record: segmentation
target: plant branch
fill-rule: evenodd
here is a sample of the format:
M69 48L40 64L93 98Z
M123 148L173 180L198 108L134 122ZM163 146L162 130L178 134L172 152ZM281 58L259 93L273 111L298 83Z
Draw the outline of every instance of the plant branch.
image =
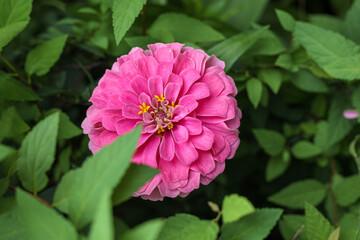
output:
M26 81L24 77L20 74L12 64L0 53L0 57L4 62L15 74L15 76L19 77L20 82L25 85L31 88L30 84Z
M36 198L40 201L45 205L51 208L52 207L51 204L42 198L38 196L35 196L30 193L26 192L28 194ZM16 188L14 186L10 186L9 184L8 188L14 191L16 191Z
M338 225L338 209L336 199L332 189L333 180L334 176L336 173L336 162L334 158L332 158L331 161L331 174L328 187L331 199L332 199L332 203L334 214L334 224L336 228Z
M296 240L298 236L299 236L303 229L304 229L305 225L302 225L297 231L292 239L292 240Z

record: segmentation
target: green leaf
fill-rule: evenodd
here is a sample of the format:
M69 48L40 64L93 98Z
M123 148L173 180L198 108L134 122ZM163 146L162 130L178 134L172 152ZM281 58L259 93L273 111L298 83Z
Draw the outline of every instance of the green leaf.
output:
M47 112L47 114L51 114L55 112L59 112L60 116L59 128L58 139L70 139L81 134L82 132L82 130L72 123L67 114L63 112L59 109L51 109L51 110Z
M4 195L4 194L7 190L10 182L8 178L1 178L0 181L0 197Z
M281 158L283 157L275 156L277 157L271 157L268 162L266 167L265 174L266 181L271 181L282 175L285 172L288 167L290 163L290 161L285 161Z
M276 156L280 154L284 148L285 146L285 140L286 140L284 136L277 132L272 130L262 129L253 129L253 133L255 136L260 145L264 150L266 153L272 156Z
M254 45L256 41L260 39L263 35L265 31L270 27L266 26L254 30L250 30L243 32L225 40L208 50L208 54L215 54L218 58L226 62L225 70L228 71L232 66L248 49Z
M283 215L282 219L279 222L279 227L281 234L282 235L284 239L292 239L298 230L303 226L305 226L305 217L301 215L287 214L288 215Z
M29 130L30 128L27 124L19 115L16 109L13 106L8 108L3 111L0 120L0 141L5 138L15 138L21 135Z
M46 187L48 180L46 173L51 167L54 161L59 122L59 114L57 113L51 115L37 124L25 138L23 141L19 151L20 157L18 161L19 175L21 182L26 189L35 193L39 192Z
M271 202L289 208L300 209L304 208L304 202L308 202L314 205L318 205L324 200L326 193L326 187L322 183L317 180L311 179L306 179L308 180L303 180L292 183L281 190L275 194L274 194L267 198Z
M284 54L279 55L275 62L275 65L287 70L291 71L292 72L296 72L300 69L299 68L294 62L291 55L287 53L282 53Z
M194 216L187 214L178 214L175 216L167 219L163 228L159 235L158 240L171 240L175 239L180 240L216 240L219 229L218 225L214 222L206 220L201 220Z
M328 87L327 86L321 79L317 77L309 71L305 70L300 70L295 74L291 75L290 79L293 84L298 88L304 91L309 92L319 93L323 93L328 91Z
M0 0L0 7L1 5L0 14L0 53L3 47L5 46L16 36L25 28L28 23L30 19L30 15L32 7L32 0Z
M77 234L71 223L66 220L63 216L59 214L54 210L46 206L33 197L29 194L17 188L16 193L17 213L22 226L26 229L26 232L30 239L45 240L53 239L64 240L68 240L77 239Z
M104 186L108 186L112 190L124 175L127 169L130 165L130 161L136 146L140 133L140 128L137 129L126 135L119 138L109 146L105 147L99 152L93 156L86 159L82 167L74 171L73 175L73 180L70 191L68 193L68 213L75 226L80 229L82 228L93 219L95 210L97 206L100 196L98 193L102 190Z
M341 239L344 240L350 239L351 240L357 240L359 239L359 235L357 233L358 224L359 218L358 214L349 213L345 213L342 217L340 221L341 233Z
M148 221L137 226L125 232L119 239L120 240L140 240L138 239L145 240L157 240L160 233L165 223L162 219L153 219L149 221Z
M354 24L360 22L360 14L359 16L360 10L360 1L358 0L354 0L352 5L348 12L347 11L346 15L343 28L346 35L348 37L354 41L358 43L360 43L360 29Z
M114 0L113 3L113 13L112 15L114 31L116 43L118 45L139 14L143 7L143 6L146 2L146 0Z
M19 157L18 151L13 151L1 162L1 166L2 170L6 176L8 178L9 178L18 171L17 161Z
M260 79L267 84L274 93L277 94L281 86L282 80L282 76L281 71L280 71L276 69L261 69L259 75L260 75Z
M32 90L24 85L17 81L8 74L6 74L2 72L0 72L0 99L6 100L17 101L33 101L40 100L39 96Z
M239 221L231 223L223 224L221 233L222 231L221 239L226 240L234 240L232 239L241 240L261 240L266 238L279 219L282 213L282 209L271 208L273 209L267 208L262 209L258 209L253 213L240 219Z
M335 32L342 33L343 23L341 19L330 15L324 14L313 14L309 16L310 22L316 25L325 29L331 30Z
M38 76L42 76L48 73L50 69L59 59L65 45L68 35L64 35L60 36L47 41L39 45L28 53L25 64L25 69L26 73L30 76L34 74Z
M114 238L114 228L113 223L112 206L110 196L111 198L111 192L109 188L105 188L101 193L101 197L99 200L98 206L95 212L95 216L91 228L89 235L89 240L113 240Z
M329 222L315 207L308 203L305 203L305 216L306 214L305 221L306 221L305 228L304 230L307 237L307 239L316 240L327 240L329 236L334 230L334 229L330 224Z
M255 210L254 206L252 204L246 197L240 196L237 194L230 194L232 195L225 196L222 206L222 215L223 221L224 223L228 223L236 221L245 216L254 212Z
M17 211L13 208L12 210L0 215L0 235L2 240L20 240L18 239L25 240L30 240L23 225L20 224L20 217L17 213Z
M303 140L296 142L296 143L293 147L292 145L291 151L294 156L299 159L306 159L314 157L322 153L322 148L310 142L305 140Z
M358 110L359 113L360 111L360 84L352 93L351 99L352 101L353 106Z
M295 24L295 20L293 16L292 16L288 13L282 10L278 9L275 10L278 19L282 27L287 31L292 32L294 29Z
M352 80L360 77L360 71L358 66L360 50L360 47L353 42L345 38L339 34L307 23L297 22L295 26L295 35L298 41L303 45L307 52L317 64L323 68L330 76L342 79ZM339 68L346 67L348 74ZM344 65L343 62L348 63L348 67Z
M333 190L336 200L337 204L338 204L343 207L346 207L356 202L360 197L360 190L358 186L360 186L360 179L358 174L342 179L341 181L333 186Z
M61 175L64 174L69 171L70 167L70 157L72 153L72 149L71 146L69 146L66 148L60 153L57 164L56 165L54 171L54 178L56 182L59 180Z
M212 28L201 21L197 19L187 16L183 14L175 13L165 13L158 17L148 30L148 34L152 37L158 39L162 32L162 31L166 31L172 34L176 41L181 42L195 42L193 43L202 42L211 42L223 40L224 36L220 33Z
M252 78L246 82L246 88L249 100L253 104L254 108L257 108L260 102L262 94L263 88L262 84L260 80L255 78Z
M8 146L0 144L0 162L12 152L14 151L14 149Z
M131 197L133 193L140 189L146 182L159 173L159 171L144 165L131 164L123 177L121 182L115 187L112 198L113 204L117 205L127 200Z
M328 239L329 240L339 240L340 234L340 227L339 227L333 231L330 235Z
M60 210L65 213L68 214L69 210L69 196L71 188L70 186L73 184L75 178L76 170L72 170L68 172L62 177L61 181L58 185L55 192L52 206L55 207L55 206Z
M276 55L286 50L286 49L283 44L279 39L271 30L267 29L268 30L265 30L261 37L248 49L244 55L244 58L248 56L255 56L259 55L270 56ZM260 27L260 26L255 27L255 29L261 28Z

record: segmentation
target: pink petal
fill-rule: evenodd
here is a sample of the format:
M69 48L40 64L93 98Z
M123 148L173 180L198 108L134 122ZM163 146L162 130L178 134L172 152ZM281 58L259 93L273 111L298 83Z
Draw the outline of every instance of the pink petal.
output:
M158 149L160 142L161 138L154 135L148 140L146 145L142 145L144 146L144 150L142 156L142 164L155 168L157 168L157 155Z
M343 112L344 117L347 119L355 119L359 117L359 113L355 110L347 110Z
M193 84L190 88L186 94L189 95L193 95L195 98L197 100L206 98L210 96L210 92L209 88L206 84L201 82L196 82L198 83Z
M187 180L189 172L189 167L184 165L176 158L175 158L171 161L165 161L161 159L159 161L159 168L166 176L170 181L175 182L182 180Z
M212 67L213 66L217 66L221 68L222 69L226 68L225 67L225 62L220 60L214 55L212 55L208 61L206 63L206 68Z
M112 131L116 131L116 128L115 123L119 120L123 118L122 115L122 110L120 109L104 109L102 112L102 123L104 127L108 130Z
M184 193L189 193L193 191L194 189L198 189L200 185L200 172L190 171L188 183L185 187L181 188L179 188L180 191Z
M145 93L141 93L138 99L140 101L138 101L141 106L144 102L148 107L151 103L151 98Z
M100 134L100 140L102 144L102 146L108 145L112 143L115 139L119 137L116 133L116 132L105 130Z
M225 85L223 81L219 76L217 73L206 73L200 81L206 84L208 87L210 91L211 96L218 96L225 87Z
M120 72L122 76L126 76L128 75L132 78L136 78L134 77L142 75L138 68L134 62L135 61L129 60L124 62L123 62L120 67Z
M115 124L116 131L118 135L123 135L133 130L138 122L139 122L139 120L125 119L120 119L122 120L118 120Z
M149 112L145 112L142 114L142 118L145 123L152 123L154 120L152 116Z
M214 179L220 174L224 171L225 167L225 163L215 162L215 166L214 170L210 173L206 175L207 178Z
M142 93L145 93L149 95L148 86L148 80L145 78L141 76L136 76L130 83L131 86L134 91L138 96Z
M188 57L194 61L195 63L195 69L201 74L203 74L205 68L206 60L207 60L209 56L202 50L198 49L192 49L185 52L184 51L184 55Z
M162 47L164 48L160 48L156 49L154 53L153 54L155 58L159 63L162 62L173 62L174 56L172 49L167 47Z
M134 119L141 119L142 115L137 113L141 110L138 105L132 104L126 104L128 105L124 105L122 109L122 114L125 118Z
M168 83L165 88L164 95L164 96L169 102L170 104L173 101L175 103L177 99L178 95L180 91L180 85L175 83Z
M184 54L179 54L175 61L174 66L173 72L176 74L179 74L184 70L188 68L193 69L195 68L195 62L191 59L189 57L182 55Z
M189 136L189 134L187 130L184 126L177 124L176 124L172 130L172 136L173 136L175 141L177 144L186 142L188 140Z
M144 50L138 47L133 47L135 48L132 48L128 55L128 57L132 59L133 61L137 61L137 60L145 58L147 56L144 54Z
M188 131L190 135L197 135L201 133L202 133L202 122L198 119L190 117L186 117L180 121L182 122L178 123L185 127Z
M151 76L148 80L148 87L150 92L150 96L152 96L156 95L160 97L163 92L163 84L162 80L160 76Z
M200 74L194 69L188 68L184 70L178 75L181 77L182 77L183 81L182 93L186 93L191 86L200 78Z
M209 129L205 127L203 127L203 130L201 134L192 136L191 138L191 142L192 142L195 148L202 150L210 150L212 147L214 142L215 134Z
M211 153L208 151L199 151L199 157L196 161L191 164L191 169L195 170L205 175L211 172L215 169L215 162L213 158Z
M138 95L133 92L129 91L130 90L125 90L125 92L124 90L120 96L120 101L124 103L125 104L138 104L138 99L139 99Z
M175 154L175 147L173 138L169 132L167 130L164 134L162 141L160 145L159 154L160 152L160 157L167 161L171 161L174 158Z
M225 141L224 137L220 134L219 133L215 133L214 137L214 141L213 146L214 154L218 154L220 152L224 149L226 144Z
M150 56L146 57L137 61L139 71L140 71L145 78L150 78L151 76L155 76L157 71L158 65L158 63L154 57Z
M164 84L168 81L169 77L172 73L173 69L173 63L163 62L159 64L157 70L157 75L161 77L163 81L163 85Z
M193 145L190 141L185 142L180 144L175 144L175 153L178 158L182 163L186 165L190 165L193 162L198 158L198 153Z
M169 83L174 83L179 85L181 89L183 85L183 79L179 76L175 74L171 74L169 77L168 81L166 82Z
M227 112L229 107L227 102L225 98L221 97L210 97L212 98L208 98L200 100L199 101L199 105L197 109L196 110L196 114L199 116L217 116L225 118L227 116Z
M186 109L187 113L189 113L196 109L198 106L199 105L197 101L196 101L194 96L191 95L187 95L180 98L179 103L180 106L182 106Z

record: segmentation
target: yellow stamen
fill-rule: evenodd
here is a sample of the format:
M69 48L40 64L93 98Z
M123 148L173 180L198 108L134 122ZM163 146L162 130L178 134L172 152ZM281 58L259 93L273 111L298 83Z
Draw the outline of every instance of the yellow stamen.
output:
M173 100L171 104L172 105L168 105L169 109L171 107L175 109L175 108L180 105L176 104L176 106Z
M143 105L139 105L140 110L141 109L138 113L139 114L141 114L147 112L149 110L150 106L146 106L145 102L143 102Z
M157 100L157 101L161 102L165 100L165 98L163 94L161 94L160 98L158 95L154 95L154 96Z
M173 124L174 123L170 122L167 127L170 131L173 127Z

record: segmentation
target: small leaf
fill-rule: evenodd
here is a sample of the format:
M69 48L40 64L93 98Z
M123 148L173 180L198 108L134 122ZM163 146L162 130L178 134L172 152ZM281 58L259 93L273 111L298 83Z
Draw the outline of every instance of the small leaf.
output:
M314 75L310 72L306 70L301 70L296 73L297 74L292 74L290 78L291 82L298 88L304 91L309 92L320 93L324 93L328 91L328 88L326 84L319 78Z
M278 9L275 10L275 11L281 25L286 31L292 32L294 29L295 23L295 19L288 13L282 10Z
M148 221L137 226L125 232L119 239L120 240L140 240L138 239L145 240L157 240L160 233L165 223L163 220L159 219L153 219L149 221Z
M139 14L143 7L143 6L146 2L146 0L114 0L113 3L113 15L112 13L114 31L116 42L117 46L118 45Z
M59 120L59 114L57 113L51 115L37 124L25 138L23 141L19 151L20 157L18 161L20 179L23 185L28 190L37 193L46 187L48 180L46 173L51 167L54 161L56 144L56 140L58 132Z
M22 136L23 133L27 132L30 128L26 122L20 117L15 107L13 106L12 106L2 111L0 121L0 141L5 138L16 138L20 136Z
M276 69L261 69L259 74L262 81L264 81L270 88L275 94L277 94L281 86L282 80L282 76L281 71L280 71Z
M303 141L298 141L291 149L292 154L297 158L300 159L306 159L314 157L322 153L322 149L318 146L308 141L302 140Z
M280 154L284 148L285 146L285 140L286 140L284 136L277 132L272 130L262 129L253 129L253 133L255 136L260 145L264 150L266 153L272 156L276 156Z
M113 223L112 206L110 196L111 198L111 193L110 189L106 188L105 188L100 195L101 195L98 206L95 212L95 217L93 222L91 228L89 235L89 240L113 240L114 238L114 228Z
M208 205L213 212L218 213L220 212L220 208L219 208L218 204L214 203L215 202L208 201Z
M359 218L358 214L350 213L345 213L342 217L340 221L341 233L341 239L348 240L346 239L354 240L358 240L359 234L358 236L357 230L358 226Z
M358 110L359 113L360 111L360 86L359 86L352 92L351 96L352 94L351 98L353 106Z
M333 192L335 196L337 204L338 204L343 207L346 207L356 202L360 197L360 190L358 186L360 186L360 179L358 174L348 177L344 178L339 182L333 186Z
M314 205L318 205L324 200L326 193L326 187L320 182L316 180L312 179L308 179L306 180L298 181L290 184L275 194L274 194L267 198L271 202L283 206L290 208L298 209L302 209L304 206L304 202L308 202Z
M0 162L12 152L14 151L14 149L8 146L0 144Z
M359 44L360 42L360 29L354 23L360 22L360 14L359 16L360 8L360 1L358 0L354 0L352 5L351 7L346 14L343 28L346 35L348 37Z
M208 50L208 54L215 54L218 58L226 62L225 70L228 71L237 60L253 45L256 41L262 37L265 30L269 28L268 25L260 28L243 32L225 40Z
M39 45L28 53L25 64L25 69L26 73L30 76L34 74L38 76L42 76L48 73L50 69L59 59L65 45L68 35L63 35L58 37L57 37L47 41Z
M284 214L282 218L279 222L279 227L281 234L282 235L284 239L292 239L298 230L305 227L305 217L301 215L289 214L285 215ZM301 236L305 234L301 234L300 236Z
M275 65L287 70L291 71L292 72L296 72L300 69L299 68L294 62L291 55L287 53L282 53L284 54L279 55L275 62Z
M305 219L306 223L305 228L304 230L307 237L307 239L316 240L327 240L329 236L334 230L334 229L330 224L329 222L315 207L308 203L305 203L305 215L306 215Z
M167 219L163 228L159 235L158 240L174 240L172 239L181 240L216 240L218 232L219 232L219 228L217 224L211 221L205 220L201 220L194 216L187 214L178 214L175 216Z
M70 167L70 157L72 153L72 149L71 146L69 146L66 148L60 153L57 164L56 165L54 171L54 177L55 181L57 181L61 178L59 177L69 171Z
M29 240L28 235L24 227L20 222L20 217L15 208L12 208L10 211L0 214L0 232L1 240Z
M26 232L30 239L45 240L53 239L62 240L77 240L77 234L71 223L66 220L63 216L59 214L54 210L46 206L33 197L29 194L18 188L16 190L16 201L18 209L17 213L22 226L26 229Z
M348 57L343 59L342 58L335 61L331 62L325 66L324 65L324 70L331 76L335 78L347 80L351 80L360 79L360 54Z
M7 190L10 182L8 178L1 178L0 181L0 197L4 195L4 194Z
M144 165L131 164L123 177L121 182L115 187L112 198L113 204L117 205L129 199L133 193L140 189L146 182L159 173L159 171Z
M271 157L268 161L265 172L265 175L266 181L271 181L282 175L286 170L288 167L290 163L290 161L289 160L285 161L280 157L276 156L278 157Z
M183 14L175 13L165 13L158 17L148 30L149 35L154 38L159 39L163 31L167 31L173 36L176 41L181 42L191 42L195 43L200 42L211 42L223 40L224 36L219 32L197 19L187 16Z
M71 184L73 184L75 176L76 170L72 170L68 172L62 177L61 181L58 185L55 192L52 207L56 207L60 210L65 213L69 212L69 196L71 188Z
M253 213L242 218L236 222L224 224L222 227L221 232L222 232L221 239L226 240L234 240L232 239L241 240L248 240L252 239L261 240L265 239L269 234L271 230L276 224L280 217L282 213L282 209L271 208L273 209L267 208L262 209L258 209Z
M340 234L340 227L339 227L333 231L330 235L328 239L329 240L339 240Z
M225 197L223 201L222 210L223 221L224 223L228 223L236 221L245 216L254 212L255 210L254 206L252 204L246 197L240 196L237 194L232 194Z
M251 79L247 81L246 86L248 97L251 103L253 104L254 108L257 108L260 102L262 94L263 87L261 81L255 78L251 78Z

